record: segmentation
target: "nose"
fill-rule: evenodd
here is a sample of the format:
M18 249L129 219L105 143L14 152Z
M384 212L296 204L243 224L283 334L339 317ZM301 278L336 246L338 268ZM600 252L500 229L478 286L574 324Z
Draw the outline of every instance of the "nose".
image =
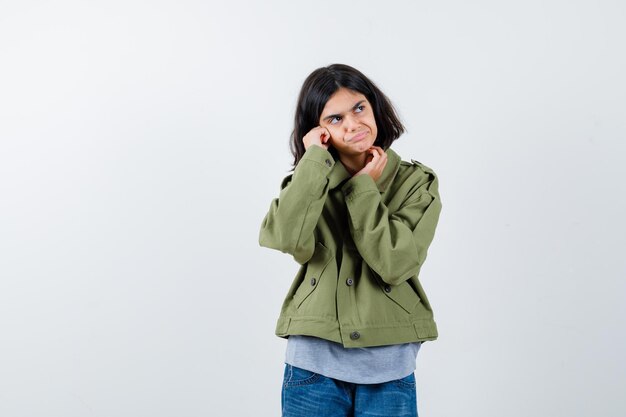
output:
M356 131L360 124L358 118L353 115L346 115L344 117L346 129L350 132Z

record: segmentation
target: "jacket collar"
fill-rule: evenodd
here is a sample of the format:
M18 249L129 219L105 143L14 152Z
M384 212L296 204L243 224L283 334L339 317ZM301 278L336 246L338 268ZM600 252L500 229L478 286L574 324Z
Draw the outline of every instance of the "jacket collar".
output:
M388 148L385 152L388 158L387 163L380 177L376 182L376 184L380 192L384 192L395 177L400 166L401 158L397 153L390 148ZM329 180L329 188L332 189L338 186L351 177L349 173L339 159L335 157L335 163L328 176Z

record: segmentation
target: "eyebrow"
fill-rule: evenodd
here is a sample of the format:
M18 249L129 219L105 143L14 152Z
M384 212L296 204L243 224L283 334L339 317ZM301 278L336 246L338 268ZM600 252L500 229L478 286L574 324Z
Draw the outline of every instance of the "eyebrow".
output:
M332 114L327 116L322 119L324 121L337 117L340 117L344 115L342 114ZM349 110L354 110L366 101L367 100L362 100L358 102Z

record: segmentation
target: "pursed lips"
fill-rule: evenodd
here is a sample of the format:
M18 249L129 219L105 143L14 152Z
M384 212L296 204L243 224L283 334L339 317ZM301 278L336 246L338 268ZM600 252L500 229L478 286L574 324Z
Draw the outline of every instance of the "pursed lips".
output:
M357 141L362 139L367 135L367 131L364 131L354 136L350 139L349 138L348 142L352 142Z

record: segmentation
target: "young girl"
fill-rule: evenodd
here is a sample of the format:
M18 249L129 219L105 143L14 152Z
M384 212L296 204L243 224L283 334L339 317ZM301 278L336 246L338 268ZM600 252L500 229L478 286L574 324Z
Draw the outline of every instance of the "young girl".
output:
M335 64L313 71L304 82L298 100L290 146L294 155L294 172L283 179L279 197L274 199L262 223L259 238L260 245L291 254L301 266L285 298L276 327L276 335L288 339L281 399L283 416L417 416L415 369L416 356L422 342L438 338L432 310L418 276L433 238L441 209L437 177L432 169L416 161L404 162L389 146L405 131L387 97L361 72L347 65Z

